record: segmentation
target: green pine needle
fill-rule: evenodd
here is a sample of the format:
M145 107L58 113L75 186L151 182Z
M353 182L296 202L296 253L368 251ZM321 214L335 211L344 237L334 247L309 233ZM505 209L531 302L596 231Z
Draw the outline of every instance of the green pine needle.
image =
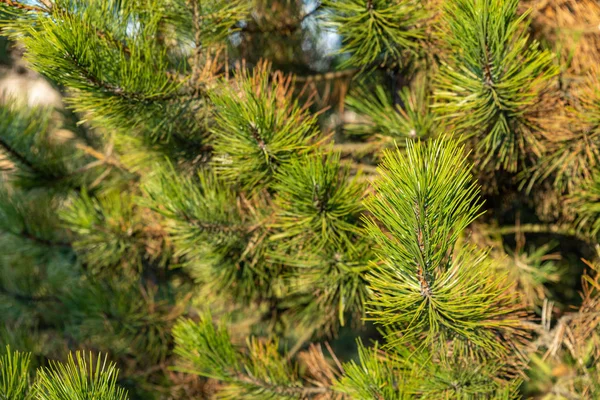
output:
M226 382L228 386L219 394L224 398L233 399L241 398L254 400L297 399L305 398L301 395L306 390L297 378L297 373L288 362L278 351L278 343L274 341L262 342L255 339L248 339L248 353L243 353L232 345L227 329L223 323L218 326L213 325L211 314L205 312L197 323L191 320L181 320L175 327L173 331L176 345L175 353L188 363L189 367L183 366L177 369L182 371L216 379Z
M540 145L536 136L541 129L536 121L536 115L543 110L543 95L550 88L551 80L559 70L554 66L552 52L540 49L538 42L530 42L527 33L527 14L517 15L518 0L497 1L493 0L458 0L445 3L445 16L441 37L449 51L437 77L436 102L434 106L444 120L452 125L457 132L466 137L475 137L478 141L478 152L482 165L490 164L495 168L501 168L512 171L533 155L540 155Z
M373 294L369 310L370 318L394 331L401 331L402 336L388 334L388 346L395 346L420 337L426 338L423 344L442 342L448 337L460 337L491 353L502 353L506 351L505 344L498 341L495 332L498 328L511 330L519 321L509 315L515 311L516 297L509 293L505 275L494 272L486 255L469 246L455 248L457 241L464 230L479 214L478 189L472 177L462 148L450 140L436 140L427 144L408 142L405 154L397 150L387 152L380 170L381 175L375 183L375 193L367 199L366 206L373 216L367 220L367 232L378 245L377 252L380 263L374 264L368 276Z
M351 178L349 166L340 167L340 153L323 153L318 151L290 161L276 176L276 181L273 187L276 193L276 216L272 226L281 232L270 236L270 240L281 240L291 247L306 246L316 252L328 246L346 245L352 242L358 231L357 225L362 211L361 201L366 189L365 185L360 183L357 175Z
M36 399L41 400L84 400L91 399L114 400L126 400L128 397L124 389L117 387L117 378L118 372L114 365L107 362L106 358L97 357L95 362L91 352L87 358L83 353L77 352L74 358L71 353L66 363L51 362L50 367L38 370L36 385Z
M324 1L325 8L330 12L327 23L342 36L342 47L339 53L349 53L349 58L344 62L344 66L356 66L362 68L372 66L376 63L383 64L402 63L407 51L414 51L418 46L418 41L424 38L424 26L422 22L427 15L419 1L409 0L341 0L331 1Z
M270 68L262 66L251 72L241 70L233 84L229 83L210 97L216 106L215 125L212 129L215 153L214 166L227 181L239 183L244 189L253 189L257 187L264 187L270 183L279 167L289 162L292 157L311 148L311 140L316 134L316 116L311 114L293 99L289 80L269 79Z
M30 375L29 369L31 360L31 354L27 353L21 353L17 351L11 351L10 346L7 346L5 355L0 356L0 399L5 400L28 400L32 399L32 393L29 389Z
M435 132L435 115L431 112L427 92L427 83L422 80L417 83L414 93L405 87L398 94L403 105L394 104L383 86L377 85L372 93L365 88L358 89L355 94L346 98L346 103L350 109L367 118L367 121L347 124L345 127L349 132L361 135L382 135L396 140L417 139L424 139L432 136Z

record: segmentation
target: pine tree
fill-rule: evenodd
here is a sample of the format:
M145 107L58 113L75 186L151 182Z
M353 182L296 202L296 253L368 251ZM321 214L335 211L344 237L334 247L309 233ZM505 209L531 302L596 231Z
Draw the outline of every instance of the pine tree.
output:
M32 107L9 96L0 99L0 399L180 399L203 398L260 399L580 399L600 397L600 280L598 142L600 90L593 62L598 34L584 28L600 22L595 2L491 0L350 0L324 1L242 0L205 2L201 0L0 0L0 32L8 50L19 48L27 65L62 93L61 107Z

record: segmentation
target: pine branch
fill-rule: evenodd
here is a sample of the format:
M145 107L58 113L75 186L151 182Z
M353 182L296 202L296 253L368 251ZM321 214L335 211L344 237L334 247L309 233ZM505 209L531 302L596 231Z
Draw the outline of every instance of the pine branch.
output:
M214 141L215 156L212 161L220 175L230 182L238 182L246 189L255 191L263 188L271 182L278 168L289 162L294 156L307 150L314 146L313 140L317 134L316 115L311 115L305 107L301 107L293 95L292 87L293 78L277 75L271 80L270 65L262 64L252 71L243 70L236 76L235 84L210 96L215 106L215 123L212 130Z
M30 381L30 375L31 354L27 353L21 353L17 351L13 352L8 344L6 347L6 354L0 355L0 397L4 400L31 400L33 397L29 387Z
M0 147L10 156L22 164L33 173L43 178L43 184L54 184L67 181L75 176L80 172L84 172L89 168L82 167L83 169L66 174L58 175L50 171L41 169L13 148L0 136ZM78 191L82 189L81 185L77 184L71 187L74 191Z
M191 3L192 14L192 18L194 30L194 43L195 47L193 60L194 59L193 71L191 80L193 83L195 85L199 77L200 71L200 65L203 47L202 44L202 40L201 19L199 7L201 7L200 1L196 0L188 0L188 4Z
M216 379L232 386L237 395L254 395L262 398L275 400L282 396L298 398L317 396L332 392L331 387L304 386L295 374L296 368L292 368L287 361L278 353L277 342L260 342L253 338L248 341L248 353L242 353L234 347L230 340L229 334L224 324L215 326L209 313L203 313L198 323L191 320L181 320L175 327L173 331L176 345L174 352L191 364L191 368L183 367L177 368L178 370Z
M56 3L52 4L46 4L47 8L29 5L17 2L13 0L0 0L0 2L14 8L28 11L32 11L37 13L50 14L58 10L63 13L72 17L73 15L64 9L60 9L56 7ZM112 36L101 30L97 29L97 34L99 38L107 40L118 46L123 53L130 55L131 51L126 44L121 41L116 39Z
M379 345L376 341L371 348L366 348L358 338L358 362L353 360L344 364L344 374L334 385L334 391L348 395L351 399L364 399L385 400L390 399L407 400L412 397L410 393L415 391L414 382L407 374L402 374L395 363L379 350ZM423 368L421 365L418 369Z
M325 387L312 387L308 386L298 387L293 387L277 385L273 385L266 381L260 380L248 375L238 374L234 374L235 379L240 383L254 386L262 388L271 393L283 396L303 396L312 396L324 394L332 392L331 388Z
M119 160L112 152L112 144L109 148L109 150L106 155L98 151L89 145L85 145L78 143L75 147L79 149L95 158L99 161L106 165L112 166L117 168L139 179L140 178L140 174L132 171Z
M552 84L552 79L558 72L550 52L542 49L538 43L529 41L527 30L527 14L522 16L517 13L518 0L510 0L499 2L492 0L458 0L444 4L444 23L441 38L448 51L440 71L436 73L435 108L448 123L461 135L477 138L478 154L482 167L492 162L495 169L501 167L512 172L529 160L540 156L542 149L537 136L543 130L536 117L543 114L544 98Z
M23 239L48 247L59 247L63 248L72 249L72 244L68 242L57 242L52 240L41 238L37 236L32 234L25 229L19 232L14 232L10 230L5 230L4 232Z
M12 156L16 158L20 162L24 165L35 174L42 176L45 184L52 183L59 183L65 181L74 176L74 174L60 175L48 174L48 171L43 171L39 169L33 164L24 157L12 149L4 143L0 137L0 146ZM78 192L82 188L79 184L70 188Z
M48 4L46 8L28 5L14 1L8 0L0 0L1 2L17 9L21 9L42 14L54 14L59 16L66 16L69 18L74 18L78 16L70 10L56 7L56 3L52 4ZM97 35L100 39L111 43L126 55L131 56L131 50L125 42L116 38L110 33L100 29L94 28ZM170 96L164 96L163 101L179 99L186 99L197 98L199 94L197 90L192 93L175 93ZM122 89L117 87L112 87L105 83L99 87L103 87L107 90L118 93L122 91ZM177 74L166 72L166 76L171 80L175 82L181 79ZM96 81L90 77L90 82Z
M165 102L179 99L183 97L176 93L172 93L164 95L148 95L144 93L127 90L124 88L105 81L96 76L87 68L83 65L75 55L71 53L64 54L74 65L85 78L90 86L96 87L109 94L123 98L129 101L135 101L144 103L155 102Z
M339 53L349 53L350 57L343 65L351 65L359 67L364 71L368 66L375 63L385 65L403 61L404 56L418 48L418 42L424 38L424 27L421 21L426 18L426 12L420 3L412 0L400 0L396 1L380 0L352 0L334 1L328 0L323 2L325 6L331 13L328 24L336 29L342 37L342 48Z
M192 226L199 229L201 232L211 234L221 233L230 234L240 234L245 235L251 233L251 231L248 226L234 224L205 221L195 218L189 215L180 212L177 216L178 217Z
M530 233L551 234L555 234L573 237L585 243L595 244L595 239L592 237L583 233L570 225L550 224L520 224L522 225L510 226L503 226L496 229L490 229L489 233L496 233L501 235L505 235L517 233Z
M41 172L36 170L36 166L23 155L17 151L4 140L2 136L0 136L0 147L13 158L26 167L32 171L40 173Z
M405 346L406 342L417 341L424 346L437 346L449 339L470 342L486 354L505 354L511 346L503 341L498 341L497 334L502 331L513 333L518 330L517 297L509 288L504 276L491 269L491 263L486 254L469 245L455 247L460 235L479 214L478 189L472 177L461 148L449 139L439 139L432 142L407 142L406 152L388 151L380 168L380 175L375 183L375 190L366 203L367 210L372 214L367 221L367 233L377 244L376 253L380 261L366 276L373 294L368 313L371 319L387 327L397 327L403 335L397 335L393 329L387 337L389 347ZM469 298L468 304L460 299Z
M203 50L206 50L214 46L219 46L234 31L239 30L236 26L238 22L246 18L250 10L250 4L241 0L218 0L207 2L200 0L179 0L174 3L175 9L173 13L174 18L179 19L182 25L176 29L181 29L181 34L190 38L195 45L193 58L199 58ZM199 64L195 63L197 68Z
M0 124L0 152L4 152L14 165L11 175L16 186L25 189L31 189L43 187L57 187L68 190L81 190L87 180L95 177L96 173L101 173L93 169L105 164L97 160L86 157L90 152L77 152L82 148L89 150L89 146L82 145L75 139L69 139L62 143L52 137L56 129L61 127L54 124L53 110L49 109L13 109L9 107L0 107L0 118L4 118ZM110 168L103 172L110 173Z
M173 81L170 71L172 63L165 49L152 40L142 39L140 35L154 35L158 23L164 16L158 13L144 12L133 7L125 7L120 14L106 11L102 17L96 12L99 5L91 5L83 9L65 4L65 9L55 10L52 15L39 14L35 26L18 20L7 23L9 37L20 42L26 47L26 56L34 69L74 91L65 100L76 111L87 115L93 125L123 131L135 130L143 132L154 141L168 139L174 135L200 137L205 125L198 122L202 116L197 112L199 106L206 106L205 92L185 92L181 90L183 83ZM98 24L108 31L121 33L128 45L134 46L135 50L127 54L112 43L110 34L98 36L96 28ZM127 34L131 18L144 20L144 31L135 36Z
M121 272L139 269L142 258L142 248L145 238L139 212L134 205L131 193L124 193L114 192L100 193L93 197L84 190L68 207L61 210L59 215L62 221L66 225L73 235L73 247L80 259L90 266L92 272L97 274L102 273L109 275L114 272L115 266Z
M394 94L393 100L383 86L377 85L374 90L366 88L359 88L355 94L346 98L346 103L350 109L362 116L358 121L345 124L345 128L350 132L359 135L380 135L392 139L409 139L424 140L434 135L439 122L431 110L426 78L416 81L416 88L413 92L406 87Z

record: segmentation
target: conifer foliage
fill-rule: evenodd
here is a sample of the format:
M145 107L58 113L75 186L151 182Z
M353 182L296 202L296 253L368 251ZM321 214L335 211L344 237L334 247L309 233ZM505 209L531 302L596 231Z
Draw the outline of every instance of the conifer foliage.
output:
M206 2L201 0L0 0L0 33L13 57L53 85L63 100L57 107L36 106L8 92L0 96L0 400L229 399L591 399L600 397L600 266L599 85L590 44L597 43L600 14L593 2L493 0L243 0ZM581 44L563 45L569 33Z

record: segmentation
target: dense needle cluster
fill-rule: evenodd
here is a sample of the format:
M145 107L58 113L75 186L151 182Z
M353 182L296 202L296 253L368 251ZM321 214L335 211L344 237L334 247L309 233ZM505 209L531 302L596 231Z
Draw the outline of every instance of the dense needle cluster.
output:
M0 400L238 399L390 400L403 399L600 399L600 81L598 77L600 8L592 1L558 0L143 0L0 0L0 79L26 66L30 74L50 82L62 100L58 106L38 106L7 93L0 93Z

